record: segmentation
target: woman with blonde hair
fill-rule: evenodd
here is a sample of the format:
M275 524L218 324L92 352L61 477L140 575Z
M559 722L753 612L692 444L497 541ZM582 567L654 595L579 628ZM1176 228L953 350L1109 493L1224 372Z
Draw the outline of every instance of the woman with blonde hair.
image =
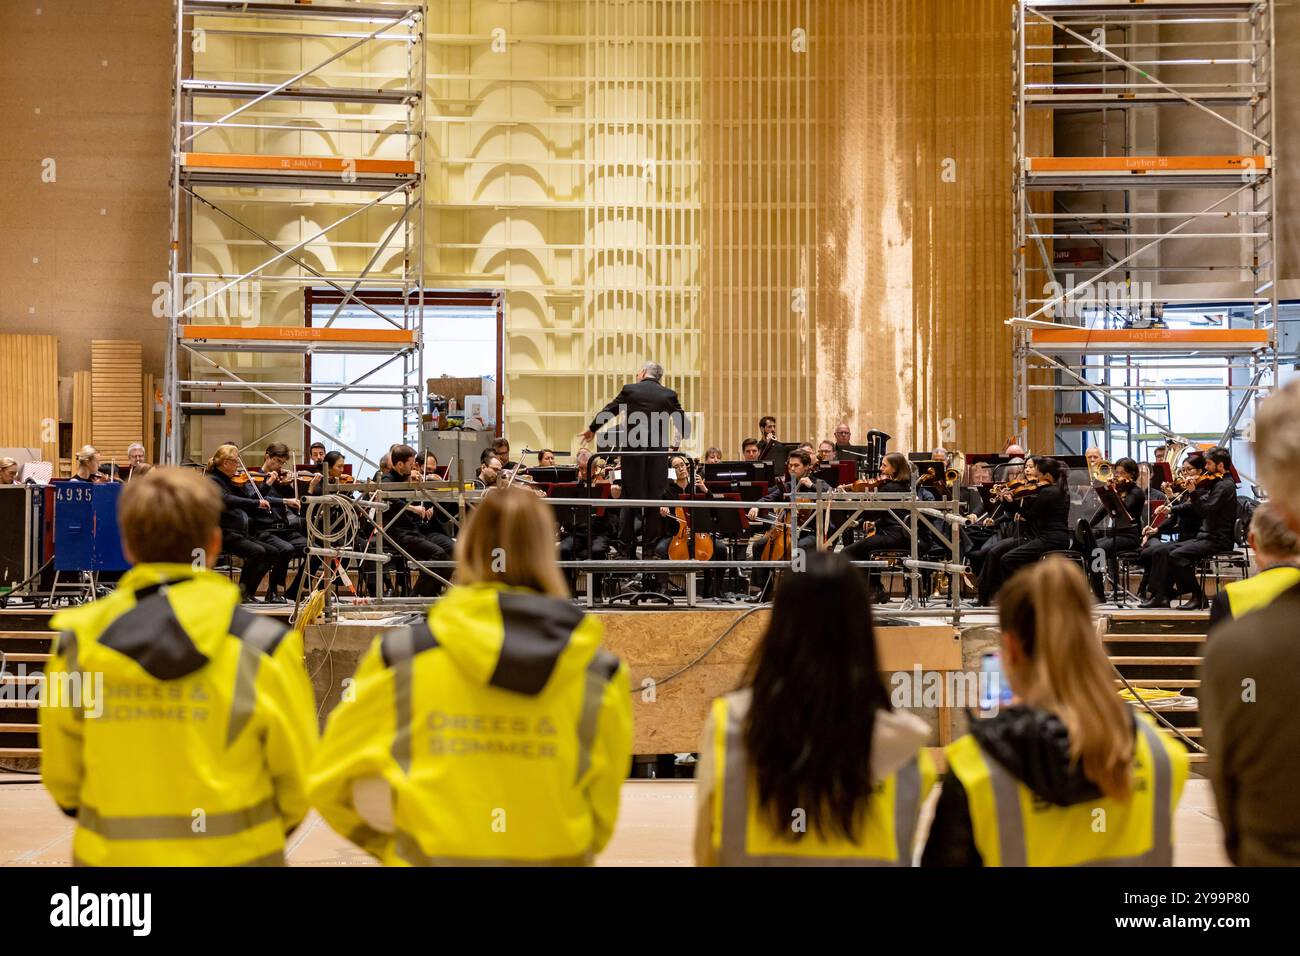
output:
M998 595L1002 672L1014 694L1010 705L983 719L972 719L970 733L945 749L949 766L924 853L922 865L971 866L1172 865L1173 815L1188 773L1188 757L1181 744L1118 698L1112 671L1092 621L1092 599L1082 571L1071 562L1055 557L1029 566L1009 579Z
M549 506L525 489L503 488L483 497L457 543L453 585L420 622L388 631L374 642L359 666L352 695L332 712L310 779L311 801L336 831L388 865L553 865L590 863L612 835L622 784L631 762L631 700L627 667L600 646L603 626L572 603L555 555L555 521Z
M239 581L243 602L255 602L258 588L272 569L280 570L280 561L287 565L290 556L282 556L276 549L258 540L251 516L260 511L271 511L271 506L258 491L243 465L235 445L223 444L216 449L205 470L207 475L216 485L222 497L223 508L220 520L223 551L244 559Z
M108 479L99 472L101 460L98 450L90 445L85 445L74 456L76 467L69 480L87 483L99 483Z

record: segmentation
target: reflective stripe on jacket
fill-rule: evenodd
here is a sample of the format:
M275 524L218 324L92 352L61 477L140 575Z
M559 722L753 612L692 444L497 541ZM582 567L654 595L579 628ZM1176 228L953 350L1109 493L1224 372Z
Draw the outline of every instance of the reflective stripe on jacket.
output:
M373 643L358 669L352 693L332 712L310 780L312 802L335 830L389 865L552 865L589 863L609 840L631 759L631 697L627 667L600 646L602 624L567 601L521 589L478 584L453 588L431 608L428 620L389 632ZM378 786L379 807L357 794L374 794Z
M976 846L985 866L1169 866L1172 862L1173 815L1188 774L1188 758L1184 747L1170 736L1159 732L1145 715L1138 715L1132 776L1132 794L1126 802L1102 796L1067 806L1057 806L1042 799L982 750L974 737L968 734L946 749L950 768L965 789Z
M77 819L73 861L87 865L272 865L282 863L286 834L306 815L306 773L317 736L313 693L302 661L302 636L273 620L242 609L238 587L221 575L183 565L136 565L107 598L56 614L51 624L61 631L49 664L40 714L43 782L58 804Z
M934 785L937 773L926 750L918 750L915 757L875 786L867 805L858 840L823 835L810 819L791 820L791 836L774 832L770 821L758 805L756 783L750 771L743 735L744 720L737 716L727 696L713 701L712 722L714 729L714 816L712 835L716 861L721 866L912 866L912 846L921 804Z

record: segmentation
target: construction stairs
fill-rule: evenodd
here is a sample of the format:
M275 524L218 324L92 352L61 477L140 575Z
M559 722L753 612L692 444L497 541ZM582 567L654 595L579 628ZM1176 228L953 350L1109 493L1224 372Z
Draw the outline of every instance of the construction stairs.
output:
M1150 688L1179 693L1184 699L1172 706L1155 705L1157 712L1190 739L1201 745L1202 732L1199 708L1200 668L1208 630L1208 612L1138 612L1118 611L1109 615L1107 628L1102 637L1109 660L1134 688ZM1188 749L1192 765L1203 764L1206 756ZM1115 680L1117 688L1123 689L1123 681Z
M39 768L39 746L37 732L37 696L41 674L50 655L52 639L56 636L48 627L49 611L6 611L0 614L0 655L4 661L0 669L0 770L34 771Z

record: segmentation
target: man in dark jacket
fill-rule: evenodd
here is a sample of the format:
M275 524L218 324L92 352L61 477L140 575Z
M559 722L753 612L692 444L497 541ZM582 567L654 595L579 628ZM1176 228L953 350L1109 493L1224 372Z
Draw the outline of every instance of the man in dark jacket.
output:
M1300 645L1295 626L1300 617L1300 586L1292 587L1263 607L1212 629L1202 669L1201 708L1209 769L1229 858L1238 865L1300 865L1300 726L1294 718L1295 702L1300 699ZM1294 380L1262 402L1256 420L1255 454L1259 479L1292 531L1300 533L1300 382Z
M625 385L616 397L601 410L579 437L584 444L590 443L603 426L615 421L621 422L619 441L613 451L650 452L653 454L626 454L621 457L622 497L646 500L657 496L667 477L668 463L667 450L689 437L689 426L676 392L661 385L663 370L659 363L647 362L638 372L634 383ZM642 515L642 559L653 559L658 532L657 511L647 508ZM635 522L640 508L624 508L622 515L620 540L628 558L635 555ZM674 430L680 439L672 441Z

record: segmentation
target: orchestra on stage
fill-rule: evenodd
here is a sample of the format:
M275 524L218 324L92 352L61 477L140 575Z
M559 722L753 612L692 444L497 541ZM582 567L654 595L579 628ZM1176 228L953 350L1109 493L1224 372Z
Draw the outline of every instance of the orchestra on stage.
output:
M432 599L447 586L454 563L458 530L481 496L506 487L524 488L554 503L558 553L572 588L597 601L633 591L680 598L687 582L672 564L686 561L695 598L764 601L774 578L803 551L839 550L858 563L878 604L894 598L886 584L903 567L920 581L920 596L990 606L1002 584L1018 569L1051 554L1068 555L1085 569L1097 601L1140 602L1143 608L1207 608L1198 572L1207 560L1239 545L1237 480L1228 449L1194 450L1171 440L1146 464L1124 456L1111 464L1096 448L1077 458L1032 454L1011 440L1000 453L966 454L941 448L909 453L888 449L889 435L873 429L856 445L850 422L838 422L825 440L782 442L775 416L763 415L733 454L712 446L699 459L679 451L690 435L684 411L658 365L650 363L578 434L575 450L525 449L515 458L503 436L483 448L478 462L440 462L434 453L394 443L368 479L354 474L349 454L314 442L301 462L283 442L267 443L249 465L233 443L217 446L203 468L222 496L223 550L248 602L285 602L327 579L359 597L393 595ZM71 483L127 482L149 468L142 445L132 445L124 462L105 462L91 445L77 451ZM323 543L309 516L315 501L358 506L344 529L330 528ZM18 463L0 458L0 485L18 483Z

